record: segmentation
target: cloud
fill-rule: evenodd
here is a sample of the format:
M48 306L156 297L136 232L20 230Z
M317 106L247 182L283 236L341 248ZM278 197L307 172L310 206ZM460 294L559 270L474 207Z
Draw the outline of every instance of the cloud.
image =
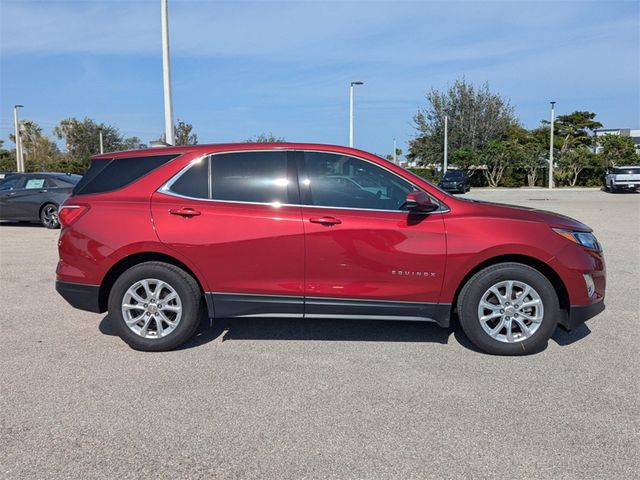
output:
M358 78L367 83L358 93L363 141L367 131L374 150L385 129L410 133L410 117L424 101L424 92L431 87L444 88L462 74L475 82L489 81L491 88L510 97L526 125L534 126L546 113L546 102L552 98L567 107L594 109L614 123L639 122L640 51L638 33L640 6L637 2L563 2L509 1L503 2L357 1L234 2L169 0L175 112L228 139L233 132L249 136L264 128L291 138L313 139L321 129L332 142L341 137L346 115L347 81ZM42 91L54 90L59 103L84 114L104 113L128 128L143 128L134 119L126 126L131 109L146 113L161 128L160 83L160 10L158 1L0 1L0 55L2 84L18 87L12 79L17 69L44 63L50 69L41 81ZM58 59L67 71L56 67L52 59ZM31 78L28 84L34 89L38 80Z

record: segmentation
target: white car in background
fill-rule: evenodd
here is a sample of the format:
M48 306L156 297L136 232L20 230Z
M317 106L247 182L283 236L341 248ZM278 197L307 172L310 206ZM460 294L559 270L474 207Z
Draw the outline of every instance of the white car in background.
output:
M606 173L604 184L606 191L614 192L624 190L634 191L640 187L640 166L623 166L619 167L615 167Z

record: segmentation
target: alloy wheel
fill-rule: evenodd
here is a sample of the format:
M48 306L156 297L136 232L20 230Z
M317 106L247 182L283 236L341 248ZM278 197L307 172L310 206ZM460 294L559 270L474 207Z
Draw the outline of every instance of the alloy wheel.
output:
M509 280L499 282L491 286L482 296L478 308L478 319L483 329L491 338L504 343L516 343L531 337L539 329L544 317L544 307L541 297L533 287L521 281Z
M46 205L42 212L42 221L45 226L49 228L57 227L59 223L58 214L58 208L54 205Z
M144 279L138 281L128 288L123 297L121 307L124 320L129 329L141 337L151 339L161 338L170 334L177 328L182 316L182 302L179 295L171 285L164 281L156 279Z

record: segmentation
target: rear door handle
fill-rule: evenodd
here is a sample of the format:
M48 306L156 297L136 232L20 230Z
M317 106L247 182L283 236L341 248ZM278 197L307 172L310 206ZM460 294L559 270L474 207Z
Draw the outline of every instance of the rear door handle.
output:
M191 208L182 208L180 209L171 209L170 208L169 213L173 215L176 215L188 218L201 215L201 212L193 209Z
M341 220L338 219L334 217L329 216L326 216L322 217L313 217L308 220L312 223L316 223L326 225L333 225L342 224Z

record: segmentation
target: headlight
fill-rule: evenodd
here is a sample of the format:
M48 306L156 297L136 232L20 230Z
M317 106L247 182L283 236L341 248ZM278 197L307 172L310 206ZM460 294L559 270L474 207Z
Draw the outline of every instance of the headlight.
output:
M573 242L581 245L587 248L601 252L602 248L596 238L592 233L588 232L580 232L557 228L552 228L555 232Z

